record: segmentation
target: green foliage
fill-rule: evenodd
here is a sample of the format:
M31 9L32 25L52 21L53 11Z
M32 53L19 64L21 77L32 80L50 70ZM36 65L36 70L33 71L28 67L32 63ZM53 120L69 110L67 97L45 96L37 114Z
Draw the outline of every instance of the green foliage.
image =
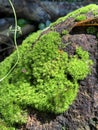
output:
M16 130L14 129L16 128L12 127L7 126L7 125L4 121L0 119L0 130Z
M25 111L24 113L18 104L16 104L15 99L17 100L18 98L18 93L16 94L15 86L11 84L8 85L7 83L5 88L1 87L0 96L0 113L4 119L5 122L6 120L7 124L11 124L18 123L20 124L26 122L26 121L27 115L26 117Z
M83 80L88 74L90 74L92 62L89 58L89 54L80 47L76 48L76 52L73 56L69 56L67 53L62 50L62 41L60 37L59 33L55 32L56 31L52 32L52 31L47 34L40 36L41 32L40 30L39 32L35 33L34 34L27 37L23 42L23 43L19 48L19 57L18 62L16 62L17 57L17 51L16 51L2 62L0 64L0 79L6 75L12 67L15 64L15 67L13 68L13 72L5 78L0 83L0 119L1 117L0 124L2 129L7 130L5 129L14 130L14 125L17 124L21 124L26 122L27 120L27 111L28 107L35 108L39 110L40 111L51 112L57 114L61 113L67 110L76 98L78 90L78 82L79 80ZM63 20L65 20L65 18L78 16L80 10L80 14L87 13L84 11L88 12L92 7L94 11L98 8L98 6L94 5L89 5L86 10L85 8L75 11L66 16ZM62 21L62 19L59 19L58 22ZM68 33L66 31L62 33ZM17 63L16 65L15 62Z
M67 30L63 30L62 33L62 35L65 35L69 33Z
M86 64L91 65L94 63L90 60L88 60L89 57L88 52L84 51L83 51L81 47L80 47L76 49L76 54L78 54L73 57L75 58L71 58L69 63L68 64L68 69L67 69L69 74L72 76L73 80L83 80L87 75L90 71L89 67L91 66L86 66L88 65Z
M86 19L86 17L83 13L83 15L78 15L75 20L77 21L81 21Z
M4 80L0 83L1 88L0 89L0 118L4 120L8 126L25 123L27 119L27 108L30 107L38 109L40 111L52 112L56 114L62 113L63 112L67 110L77 95L78 89L78 80L84 79L90 72L90 71L89 67L93 64L89 58L89 54L81 48L79 46L76 50L76 54L73 56L68 56L68 54L62 50L61 51L62 42L59 33L55 32L50 32L40 37L40 40L37 40L40 34L40 32L38 32L28 37L19 48L20 56L20 58L16 68L14 70L9 76L9 77ZM14 52L11 56L7 58L1 63L0 64L0 76L6 75L5 74L10 68L14 64L16 57L16 52Z

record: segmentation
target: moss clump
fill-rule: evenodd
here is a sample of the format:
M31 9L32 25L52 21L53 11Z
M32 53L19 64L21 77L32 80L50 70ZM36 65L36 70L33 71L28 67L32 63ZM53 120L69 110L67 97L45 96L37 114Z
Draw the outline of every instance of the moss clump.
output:
M75 20L77 21L81 21L86 19L86 16L84 15L81 15L77 16Z
M60 38L60 34L54 31L49 32L46 34L40 35L41 31L38 32L33 34L29 36L24 40L22 45L19 48L20 57L19 62L17 66L14 70L6 79L1 82L0 83L0 117L5 123L2 127L7 127L10 129L14 128L14 125L19 124L25 123L27 119L27 109L28 107L37 109L40 111L51 112L57 114L61 113L67 110L73 102L75 99L77 95L79 85L77 81L82 80L89 74L90 74L92 62L89 58L89 54L80 47L76 48L76 51L74 55L70 56L65 52L62 49L62 39ZM17 58L17 52L15 51L14 53L7 58L2 62L0 64L0 78L4 77L14 64ZM80 15L81 13L82 15L85 11L89 11L92 7L94 10L98 9L98 6L94 5L89 5L86 10L82 11L82 9L80 9ZM74 14L71 13L64 18L63 20L65 20L65 18L78 16L78 12L79 10L78 10L73 13ZM68 30L64 30L62 33L64 34L68 34ZM59 19L57 23L61 21ZM52 28L54 28L53 25Z
M65 35L69 33L67 30L63 30L62 33L62 35Z
M90 72L90 68L89 68L92 64L91 60L89 58L88 52L85 51L81 48L80 47L76 49L76 54L73 56L68 56L68 54L62 50L58 49L61 47L62 43L59 33L55 32L49 32L48 34L44 34L39 40L35 42L36 38L40 35L40 31L39 33L29 36L25 41L24 39L23 45L19 47L20 56L20 60L17 66L14 70L9 77L0 83L1 88L0 89L0 118L4 120L8 126L12 126L15 124L21 124L25 122L26 122L27 116L26 109L27 111L28 106L34 108L38 109L40 111L52 112L56 114L61 113L67 110L77 95L78 89L78 80L84 79ZM13 54L0 64L0 76L4 76L8 71L14 63L16 58L16 52ZM33 42L34 46L32 48L32 44Z
M2 120L0 118L0 130L15 130L15 128L14 127L10 127L6 125L6 123Z
M92 62L91 60L88 61L89 56L87 52L82 50L82 48L80 47L76 49L76 52L78 56L78 59L77 56L73 56L75 57L69 60L71 61L68 63L68 69L67 69L69 74L72 76L73 80L79 80L79 79L83 80L85 76L86 78L87 74L90 72L89 69L90 71L89 66L86 65L84 61L87 61L87 65L88 63L89 65L93 63ZM80 56L80 60L79 58Z

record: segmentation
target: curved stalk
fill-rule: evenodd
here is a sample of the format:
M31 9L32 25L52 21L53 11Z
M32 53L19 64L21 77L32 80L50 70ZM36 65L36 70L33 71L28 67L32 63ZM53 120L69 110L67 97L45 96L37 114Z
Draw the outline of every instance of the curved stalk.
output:
M16 62L6 75L2 78L1 77L0 82L4 80L4 79L8 77L8 76L14 69L18 63L19 59L19 52L17 43L16 39L17 33L17 18L16 14L15 9L11 0L9 0L9 2L12 8L15 20L15 24L14 37L14 43L16 48L17 54L17 61Z

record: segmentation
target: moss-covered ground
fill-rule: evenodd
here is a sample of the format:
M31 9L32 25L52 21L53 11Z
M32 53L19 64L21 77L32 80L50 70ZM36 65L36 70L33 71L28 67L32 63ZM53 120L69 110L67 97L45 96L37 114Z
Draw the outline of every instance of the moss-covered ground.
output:
M63 51L62 44L62 40L60 35L59 32L53 31L48 32L48 33L41 35L41 32L39 32L32 34L26 38L23 42L23 43L19 48L19 61L16 67L10 75L0 83L0 116L1 120L0 121L0 125L6 130L6 126L8 130L14 129L14 125L19 124L17 125L22 124L26 122L27 120L27 109L28 107L36 109L40 111L49 112L57 114L65 112L68 109L75 99L77 95L79 86L78 82L79 80L83 80L91 71L90 67L91 69L92 62L89 57L89 53L85 51L80 47L77 47L74 55L68 55L67 52ZM17 51L16 51L12 54L2 62L0 64L0 78L1 78L7 74L7 73L11 68L14 64L17 59ZM97 15L98 6L96 5L90 5L88 6L83 8L75 11L74 12L69 14L65 17L63 19L64 20L69 17L73 17L77 16L79 20L79 10L82 15L84 20L84 14L91 10ZM52 28L62 21L62 19L60 19L56 23L52 24ZM81 18L80 16L80 20L81 22ZM64 32L65 34L66 36L66 32Z

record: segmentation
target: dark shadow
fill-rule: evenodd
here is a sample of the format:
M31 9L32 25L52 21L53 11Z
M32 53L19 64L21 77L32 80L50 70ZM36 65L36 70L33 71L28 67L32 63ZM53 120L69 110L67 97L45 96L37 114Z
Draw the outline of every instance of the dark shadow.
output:
M74 27L70 32L71 35L78 34L89 34L96 35L96 34L98 31L98 26L76 26L78 27ZM95 30L94 31L94 29L95 29Z
M55 120L57 115L56 115L52 113L40 111L36 110L38 109L28 108L28 112L30 116L34 116L36 119L37 120L42 124L47 123L45 122L51 123L49 122Z

